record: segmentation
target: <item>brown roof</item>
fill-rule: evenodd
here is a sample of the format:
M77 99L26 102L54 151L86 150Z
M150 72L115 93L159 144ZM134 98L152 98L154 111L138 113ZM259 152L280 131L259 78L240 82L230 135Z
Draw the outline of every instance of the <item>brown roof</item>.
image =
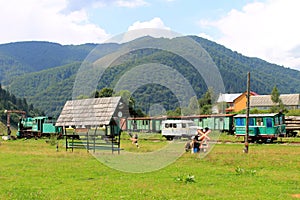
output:
M271 95L259 95L257 96L251 96L250 99L250 106L252 107L267 106L271 106L276 105L272 102L271 97ZM300 100L299 99L299 94L283 94L281 95L280 96L280 100L281 98L283 104L287 106L294 106L299 105Z
M97 98L77 100L71 100L66 102L60 115L56 123L56 126L85 126L92 125L90 126L97 125L108 125L110 122L118 106L121 102L121 97L107 97L105 98Z

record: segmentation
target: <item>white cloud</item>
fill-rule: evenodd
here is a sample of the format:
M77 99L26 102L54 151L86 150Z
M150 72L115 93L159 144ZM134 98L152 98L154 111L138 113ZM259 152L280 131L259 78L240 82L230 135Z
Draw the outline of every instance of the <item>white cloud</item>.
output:
M198 36L212 41L214 40L213 37L212 37L209 35L205 33L201 33L199 34L198 35Z
M143 0L65 0L67 1L67 5L64 11L66 12L70 12L80 10L84 8L84 9L93 8L101 8L109 6L123 7L130 8L134 8L144 6L146 6L150 4Z
M122 34L116 36L105 42L114 42L121 43L128 42L137 38L139 38L145 36L149 36L157 38L162 38L160 37L168 38L172 38L180 36L181 35L177 33L172 31L169 27L165 26L165 25L161 19L157 17L156 17L152 19L151 20L142 22L138 21L133 23L134 24L128 27L128 31Z
M129 26L128 31L136 30L137 29L154 28L161 29L165 29L170 30L170 28L164 25L164 23L160 18L156 17L152 19L153 20L141 22L139 21L134 22L133 25Z
M248 56L258 57L273 63L283 65L286 67L296 68L300 69L300 60L291 50L300 45L300 28L299 24L300 14L299 9L300 5L300 1L296 0L271 0L264 3L258 2L248 4L241 10L232 10L224 17L216 21L200 21L200 23L203 27L208 26L216 28L220 31L222 36L215 41Z
M5 1L0 8L0 17L2 20L0 21L1 31L0 43L5 43L9 42L22 41L38 40L56 42L63 44L80 44L90 42L98 43L105 40L110 36L105 31L96 25L89 22L88 15L84 9L73 11L66 13L61 12L67 7L67 1L57 0L48 1L32 0L23 1L13 0Z
M117 6L122 7L134 8L135 7L146 6L150 4L143 0L117 0L116 3Z

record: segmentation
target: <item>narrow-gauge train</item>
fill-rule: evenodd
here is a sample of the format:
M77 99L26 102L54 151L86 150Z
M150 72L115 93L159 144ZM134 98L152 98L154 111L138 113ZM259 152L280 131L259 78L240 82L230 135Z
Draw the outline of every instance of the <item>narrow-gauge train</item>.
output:
M215 115L201 115L178 117L165 117L153 118L149 117L139 118L127 118L127 131L154 132L160 132L164 128L163 123L167 120L185 120L189 120L193 122L195 126L202 127L208 127L212 130L218 130L223 132L227 132L231 134L235 134L237 136L245 136L246 132L246 114L219 114ZM249 121L249 139L254 142L260 140L264 142L272 141L277 139L277 137L286 135L286 131L285 118L284 114L280 113L271 113L269 114L250 114ZM172 131L176 131L179 127L172 127Z
M127 121L126 128L123 128L123 130L139 132L153 132L160 133L162 129L162 122L166 120L189 120L193 121L196 126L204 127L208 127L213 130L218 130L224 132L232 133L233 135L234 127L234 123L233 118L234 114L216 114L212 115L201 115L170 117L150 117L128 118Z
M249 125L249 130L248 132L249 140L253 142L258 141L267 142L271 142L274 140L278 140L276 139L280 136L284 136L286 134L286 130L285 119L284 114L280 113L271 113L267 114L250 114L248 119ZM236 136L242 136L244 137L246 133L246 115L244 114L239 114L234 116L235 126L235 132Z
M18 124L18 130L17 134L16 134L18 138L22 138L27 137L25 138L38 137L45 136L49 137L51 135L60 134L62 130L61 127L55 127L55 125L54 120L50 117L44 116L40 116L38 117L31 117L21 118Z
M208 127L212 130L216 130L229 133L238 136L245 136L246 124L246 114L214 114L212 115L198 115L188 116L168 117L164 116L160 117L145 117L121 119L122 123L120 124L122 131L137 132L162 133L161 132L164 126L163 122L167 120L177 120L175 121L184 120L193 122L195 126L202 127ZM250 140L255 141L259 140L266 141L270 140L271 141L276 140L279 135L286 135L285 116L281 113L272 113L270 114L250 114L249 121L249 136ZM49 136L55 134L62 134L62 127L56 127L53 119L46 116L40 117L33 117L21 118L18 127L17 137L21 138L24 137L34 137ZM176 131L180 126L172 127L173 131Z

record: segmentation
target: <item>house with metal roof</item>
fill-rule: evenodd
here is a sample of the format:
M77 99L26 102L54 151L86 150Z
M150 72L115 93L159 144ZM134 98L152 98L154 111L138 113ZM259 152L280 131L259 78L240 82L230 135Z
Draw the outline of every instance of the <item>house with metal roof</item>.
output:
M241 110L246 109L246 105L247 99L246 92L242 93L226 94L220 94L218 99L217 102L218 103L220 103L225 102L226 104L225 112L228 113L233 112L237 112ZM251 96L259 95L256 93L251 91L250 93L250 97Z
M234 100L241 95L243 94L241 93L234 93L230 94L226 93L224 94L220 94L217 100L217 104L224 103L225 103L224 108L220 109L218 109L217 113L224 113L225 110L225 113L228 113L232 111L233 111L234 105Z
M271 99L271 95L260 95L256 96L251 96L250 99L250 108L256 108L262 110L266 110L276 105L276 104L273 103ZM285 108L290 109L300 109L300 94L281 94L279 98L280 98Z

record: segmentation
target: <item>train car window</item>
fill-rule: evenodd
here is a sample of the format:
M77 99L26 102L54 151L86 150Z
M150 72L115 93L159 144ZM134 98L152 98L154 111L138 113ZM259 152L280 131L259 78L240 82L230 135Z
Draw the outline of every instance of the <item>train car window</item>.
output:
M281 124L284 124L284 116L282 116L284 115L280 116L279 120L280 118L280 121L279 123Z
M275 125L279 125L279 118L277 116L275 119Z
M272 122L272 118L266 118L266 127L271 128L269 127L273 127Z
M254 118L249 118L249 126L254 126Z
M173 128L177 128L177 124L174 123L173 126Z
M256 125L259 126L263 126L263 122L262 118L256 118Z
M186 128L186 124L184 122L182 125L182 128Z
M169 124L167 122L165 125L165 128L169 128Z
M244 126L245 125L244 120L244 118L236 118L236 125L239 126Z

